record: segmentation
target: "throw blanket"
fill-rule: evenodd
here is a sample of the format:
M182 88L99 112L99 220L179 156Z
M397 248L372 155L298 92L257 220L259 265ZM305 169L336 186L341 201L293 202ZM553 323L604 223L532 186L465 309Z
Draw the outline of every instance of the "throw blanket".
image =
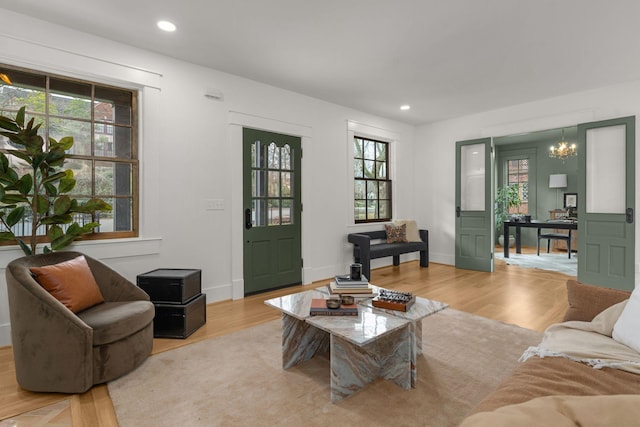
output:
M537 398L524 403L506 406L491 412L478 413L464 420L460 427L532 427L537 426L546 427L550 426L565 427L637 426L640 415L640 395L614 395L612 396L552 396Z
M524 361L533 356L546 357L563 357L574 361L586 363L597 369L605 367L618 369L640 375L640 353L616 341L611 337L614 325L626 305L627 300L610 307L599 314L590 322L570 321L553 325L547 328L541 343L536 347L529 347L519 360Z

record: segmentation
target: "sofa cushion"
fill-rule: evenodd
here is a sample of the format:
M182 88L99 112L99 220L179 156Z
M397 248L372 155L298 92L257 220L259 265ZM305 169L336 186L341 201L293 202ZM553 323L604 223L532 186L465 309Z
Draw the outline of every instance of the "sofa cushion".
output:
M573 320L580 321L592 321L595 316L611 306L629 298L631 292L580 283L575 280L568 280L566 285L567 289L568 301L569 307L566 312L563 321L569 321Z
M93 329L93 345L97 346L112 343L128 336L144 328L153 320L155 311L152 303L148 301L127 301L123 302L108 302L98 305L79 313L78 316L89 326Z
M92 273L84 256L80 256L70 260L56 264L48 265L40 267L30 267L30 271L35 277L37 282L42 286L53 296L73 312L77 313L104 301L103 297Z
M398 243L407 242L406 233L406 223L398 226L390 224L385 224L386 238L386 243Z
M633 349L638 352L640 352L640 334L637 333L640 329L640 288L636 288L632 293L629 300L614 326L612 335L613 339Z

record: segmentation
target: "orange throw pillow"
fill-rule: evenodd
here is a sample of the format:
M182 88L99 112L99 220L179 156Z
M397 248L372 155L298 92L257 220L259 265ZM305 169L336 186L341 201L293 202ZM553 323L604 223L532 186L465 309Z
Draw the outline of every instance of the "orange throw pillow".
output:
M37 282L42 286L53 296L73 312L76 313L105 301L84 256L80 256L76 258L57 264L40 267L31 267L30 270L36 277Z

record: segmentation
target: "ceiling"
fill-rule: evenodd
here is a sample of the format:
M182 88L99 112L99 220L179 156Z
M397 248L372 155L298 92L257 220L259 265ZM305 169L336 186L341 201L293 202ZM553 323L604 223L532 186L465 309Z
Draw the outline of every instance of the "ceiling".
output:
M421 124L609 85L640 79L639 25L640 1L636 0L294 0L115 0L97 2L84 0L0 0L0 7L114 40L366 112L412 124ZM154 26L158 19L172 20L178 27L175 33L163 33ZM400 111L401 104L412 105L409 111Z

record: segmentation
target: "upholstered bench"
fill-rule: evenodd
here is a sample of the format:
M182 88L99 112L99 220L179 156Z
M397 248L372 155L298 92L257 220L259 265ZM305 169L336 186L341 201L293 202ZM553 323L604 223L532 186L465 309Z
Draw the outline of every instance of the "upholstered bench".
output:
M421 241L414 241L387 243L387 232L384 230L366 232L352 233L348 235L348 241L354 245L353 252L354 262L362 264L362 273L368 278L370 278L370 260L392 256L394 265L400 265L400 255L405 253L420 252L420 267L428 267L429 257L428 230L418 230Z

